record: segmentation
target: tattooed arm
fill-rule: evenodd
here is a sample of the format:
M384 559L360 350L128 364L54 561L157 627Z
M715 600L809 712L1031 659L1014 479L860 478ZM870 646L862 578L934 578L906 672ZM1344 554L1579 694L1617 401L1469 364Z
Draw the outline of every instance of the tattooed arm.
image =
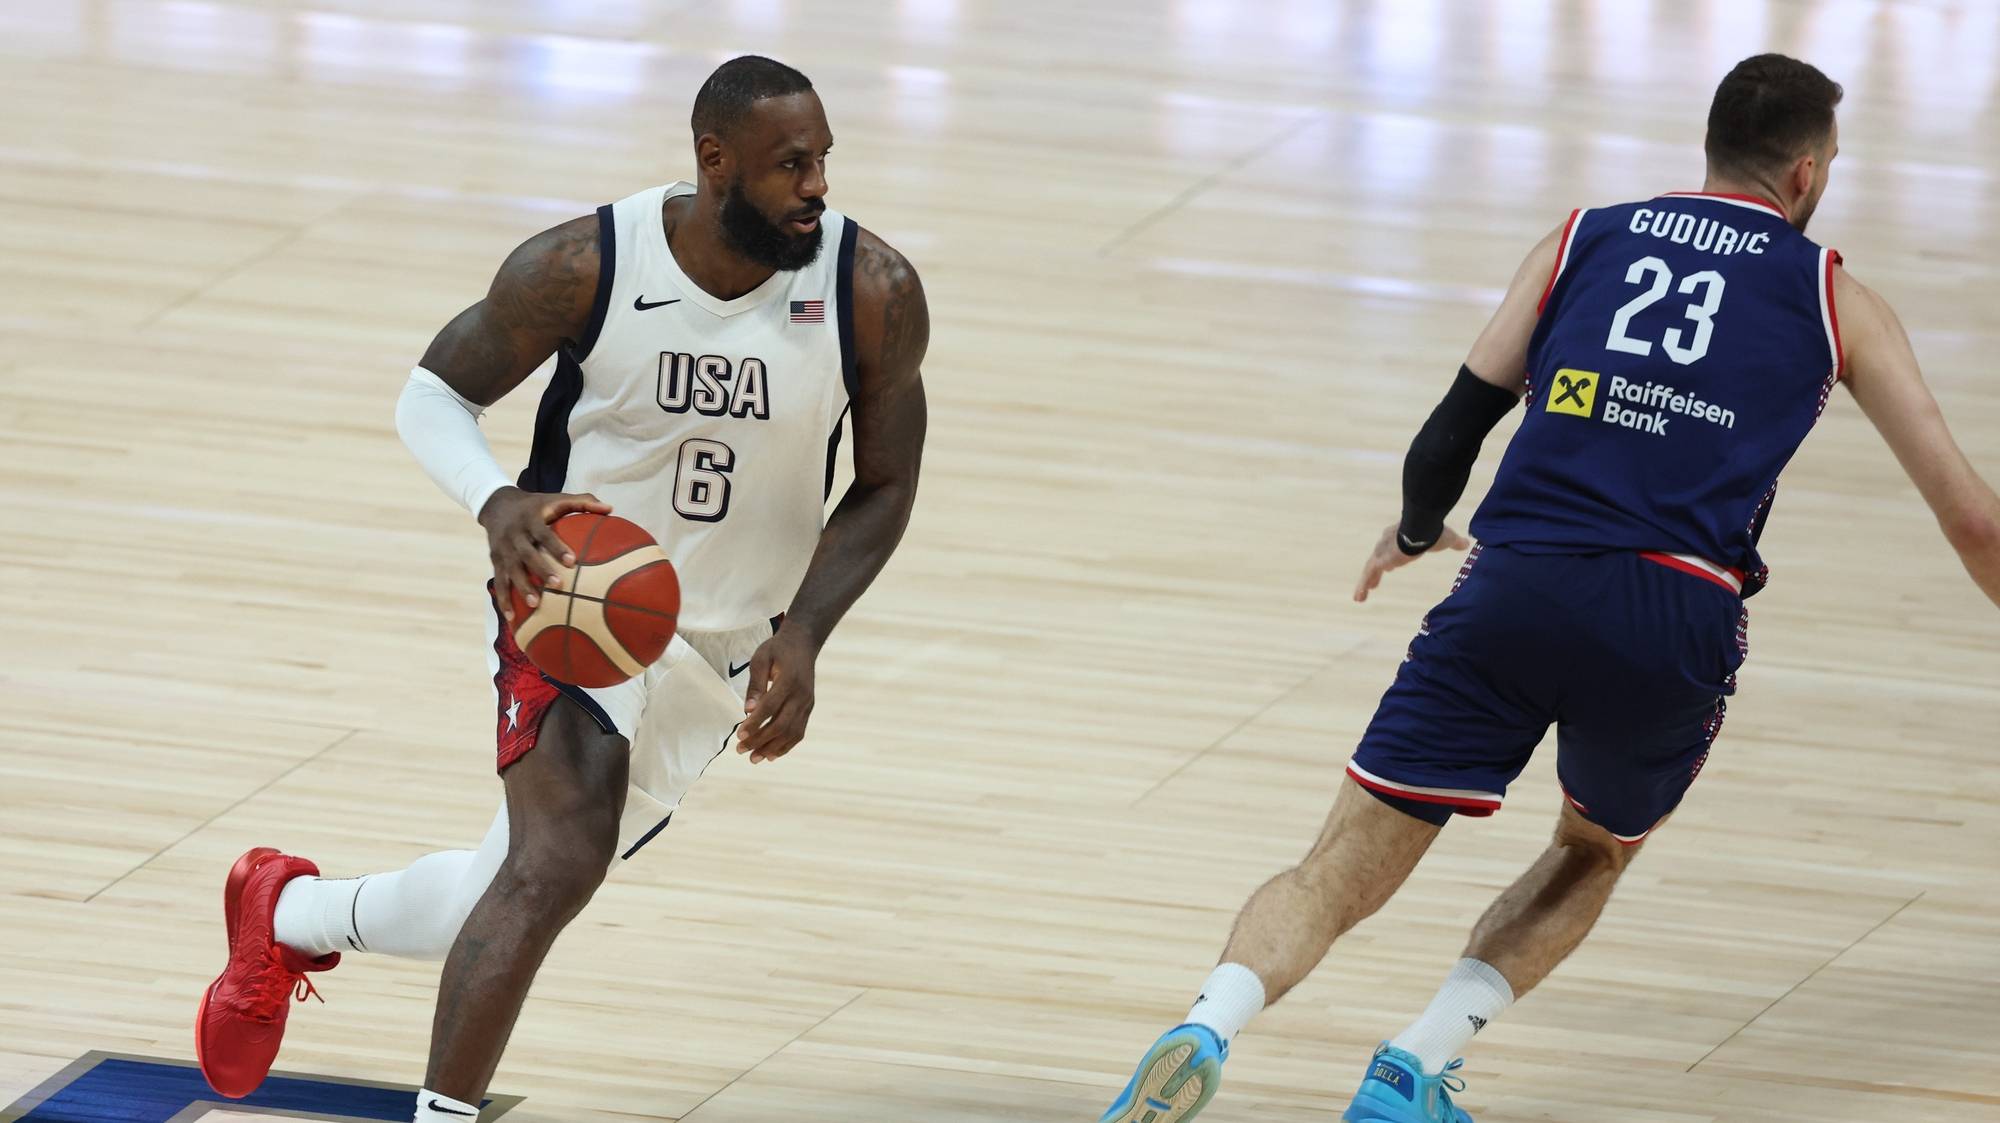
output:
M610 512L594 496L534 494L504 483L506 476L493 461L473 420L480 410L508 394L562 345L576 343L587 330L599 277L599 220L595 214L567 222L530 238L513 251L499 269L485 297L456 316L433 340L412 378L419 395L429 393L430 404L407 410L399 402L398 425L406 443L442 485L473 476L486 482L474 494L493 489L474 513L488 534L496 600L506 617L513 618L510 590L519 592L529 608L538 604L537 589L557 582L560 567L573 564L573 556L548 525L563 514L577 511ZM432 381L427 392L421 384L427 372ZM448 396L456 395L459 408L453 408ZM469 506L481 501L467 496Z
M486 407L513 389L564 343L579 340L588 323L599 274L598 220L595 214L575 219L535 235L515 249L502 264L483 299L461 312L440 331L423 356L422 364L463 397Z
M920 369L928 345L930 324L924 293L917 274L904 257L865 229L855 243L854 314L859 391L852 405L855 478L827 522L806 573L778 634L756 651L737 749L755 762L782 757L802 739L813 706L815 658L830 632L882 569L900 541L914 502L928 417Z

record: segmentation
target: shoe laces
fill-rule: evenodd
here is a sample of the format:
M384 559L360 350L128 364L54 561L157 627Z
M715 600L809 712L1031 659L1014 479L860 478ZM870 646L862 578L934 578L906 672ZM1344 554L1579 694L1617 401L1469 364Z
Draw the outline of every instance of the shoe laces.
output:
M247 996L242 1006L243 1015L252 1020L266 1023L274 1021L291 1000L304 1001L309 997L325 1002L305 974L292 972L274 957L264 964L246 984Z
M1458 1058L1447 1064L1438 1077L1440 1085L1438 1096L1440 1106L1446 1108L1455 1108L1451 1093L1463 1093L1466 1089L1466 1081L1461 1077L1454 1074L1464 1066L1464 1058Z

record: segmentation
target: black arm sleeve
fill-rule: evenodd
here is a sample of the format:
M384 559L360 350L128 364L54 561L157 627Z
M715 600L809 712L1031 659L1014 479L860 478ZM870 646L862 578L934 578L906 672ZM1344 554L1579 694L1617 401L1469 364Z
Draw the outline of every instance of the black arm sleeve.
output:
M1514 393L1479 378L1463 364L1450 388L1412 442L1404 464L1402 513L1397 543L1406 555L1422 554L1438 541L1446 516L1461 497L1485 437L1518 403Z

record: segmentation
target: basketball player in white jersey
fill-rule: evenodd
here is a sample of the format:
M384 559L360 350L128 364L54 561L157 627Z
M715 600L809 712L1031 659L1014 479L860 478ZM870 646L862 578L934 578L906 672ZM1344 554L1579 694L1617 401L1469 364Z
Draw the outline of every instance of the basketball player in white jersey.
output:
M237 861L224 891L231 960L202 1000L196 1051L215 1089L238 1098L256 1089L275 1060L293 990L352 950L445 960L418 1122L474 1119L531 982L557 934L584 906L615 860L629 857L664 827L685 790L729 746L756 762L780 759L799 743L814 703L814 662L829 633L896 549L913 504L927 417L919 370L930 328L918 275L897 251L825 205L825 161L833 140L819 99L802 73L753 55L725 63L705 83L693 105L697 182L650 189L528 239L503 263L485 298L456 317L432 343L397 404L398 431L429 474L487 529L498 606L517 588L531 607L572 556L548 524L569 511L615 512L653 533L675 563L684 589L679 634L660 661L629 683L592 691L548 680L523 659L497 609L489 609L503 806L479 849L427 855L405 870L346 880L320 879L313 863L260 847ZM530 464L513 485L492 458L475 418L554 354L558 367L541 403ZM824 521L839 427L851 415L855 482Z

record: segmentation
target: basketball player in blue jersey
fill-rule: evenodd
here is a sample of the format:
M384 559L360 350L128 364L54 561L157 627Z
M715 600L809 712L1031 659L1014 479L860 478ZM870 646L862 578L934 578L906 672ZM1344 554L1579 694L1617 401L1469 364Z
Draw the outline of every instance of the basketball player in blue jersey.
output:
M1527 412L1470 527L1478 540L1448 597L1428 614L1356 751L1323 832L1302 863L1270 880L1244 906L1220 961L1186 1019L1150 1049L1102 1123L1183 1123L1211 1100L1233 1035L1313 971L1337 938L1390 899L1451 815L1491 815L1552 725L1566 804L1549 848L1486 912L1428 1010L1376 1052L1343 1118L1351 1123L1470 1123L1453 1101L1462 1048L1581 943L1648 834L1675 809L1707 758L1744 653L1742 601L1767 580L1756 546L1779 477L1841 379L1897 455L1980 588L2000 604L2000 501L1955 446L1894 312L1803 233L1828 181L1841 88L1809 64L1766 54L1743 61L1720 84L1709 112L1704 190L1576 212L1532 249L1448 392L1414 440L1404 466L1402 515L1369 557L1354 597L1362 601L1387 572L1431 551L1468 545L1446 525L1486 434L1525 397Z
M530 238L508 257L485 295L438 334L398 403L398 431L427 472L486 528L497 605L518 588L531 606L573 558L548 525L566 512L616 510L659 540L682 576L681 630L660 661L623 685L588 690L546 678L523 658L493 604L488 609L503 806L480 848L428 855L402 871L344 880L322 879L312 862L259 847L238 860L224 891L230 962L202 999L196 1046L205 1076L224 1095L245 1096L263 1081L279 1048L293 989L355 950L445 960L418 1122L473 1120L532 981L558 933L585 906L611 865L656 836L699 773L731 745L757 763L784 757L806 733L820 646L896 549L914 502L927 417L920 369L930 331L918 275L897 251L824 204L830 132L820 101L804 74L754 55L726 62L705 82L692 107L698 182L653 188ZM475 419L554 354L558 367L540 406L531 461L515 485L492 459ZM852 415L854 480L829 518L824 516L840 424Z

